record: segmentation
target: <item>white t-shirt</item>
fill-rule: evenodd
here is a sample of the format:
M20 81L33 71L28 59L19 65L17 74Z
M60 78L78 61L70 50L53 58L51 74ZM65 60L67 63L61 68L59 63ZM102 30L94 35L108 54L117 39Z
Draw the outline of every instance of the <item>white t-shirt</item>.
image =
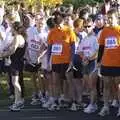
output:
M44 30L41 30L40 34L39 32L38 32L36 27L29 27L27 31L27 37L28 35L27 41L28 45L27 50L29 53L29 57L31 61L29 62L36 64L36 63L40 63L41 61L41 59L39 59L40 54L44 51L44 47L46 47L44 45L48 46L47 45L47 37L48 33Z
M83 52L83 55L87 57L92 57L97 51L99 47L98 43L97 38L95 35L91 35L89 36L88 36L83 39L82 40L80 44L79 43L79 47L78 52Z

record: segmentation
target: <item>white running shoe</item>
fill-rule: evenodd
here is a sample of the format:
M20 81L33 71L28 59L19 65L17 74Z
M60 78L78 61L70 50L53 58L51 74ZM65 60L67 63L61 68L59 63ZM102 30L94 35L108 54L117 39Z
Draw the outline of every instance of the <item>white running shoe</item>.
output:
M99 113L100 116L104 116L109 115L109 107L104 106Z
M119 107L118 101L115 99L114 99L111 105L111 106L115 107Z
M84 109L84 112L89 114L92 113L96 112L96 111L98 108L96 104L92 104L94 105L90 104L87 106L88 107Z
M39 98L38 97L37 93L33 92L32 96L32 100Z
M46 100L43 96L40 100L40 101L42 104L46 103Z
M20 109L24 108L24 103L21 101L17 103L15 103L9 107L11 111L20 111Z
M53 111L58 110L56 111L60 110L60 107L55 103L51 105L48 107L49 112L50 111Z
M63 108L63 104L65 100L64 95L61 95L59 99L58 98L58 102L61 108L62 106Z
M42 106L43 108L47 108L51 106L49 105L52 105L54 102L54 98L52 97L50 97L47 102L43 103Z
M40 105L40 100L38 99L32 99L32 102L29 104L34 105Z
M78 109L77 105L74 103L73 102L70 108L71 111L77 111Z
M119 107L117 115L117 117L120 117L120 107Z
M43 96L41 90L37 95L40 100Z
M42 104L42 106L43 108L47 108L51 105L50 101L45 102L47 103Z
M83 109L88 105L85 103L79 103L77 104L78 108L79 109Z

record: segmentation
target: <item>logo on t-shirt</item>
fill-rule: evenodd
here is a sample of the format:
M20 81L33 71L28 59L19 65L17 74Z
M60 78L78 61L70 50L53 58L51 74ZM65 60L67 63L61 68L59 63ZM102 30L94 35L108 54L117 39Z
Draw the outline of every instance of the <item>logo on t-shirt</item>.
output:
M119 46L117 38L113 36L109 37L108 36L105 40L105 47L109 49L114 49Z

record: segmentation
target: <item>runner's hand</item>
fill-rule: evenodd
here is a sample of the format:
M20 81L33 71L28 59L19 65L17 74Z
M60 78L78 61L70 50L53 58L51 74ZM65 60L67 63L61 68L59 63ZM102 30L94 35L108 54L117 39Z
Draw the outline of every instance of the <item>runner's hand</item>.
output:
M88 57L84 57L83 60L82 60L84 65L88 65L89 63L89 58Z
M99 68L100 68L101 64L102 63L97 63L96 67Z
M68 72L72 69L73 65L73 63L71 61L70 63L67 70L65 71Z

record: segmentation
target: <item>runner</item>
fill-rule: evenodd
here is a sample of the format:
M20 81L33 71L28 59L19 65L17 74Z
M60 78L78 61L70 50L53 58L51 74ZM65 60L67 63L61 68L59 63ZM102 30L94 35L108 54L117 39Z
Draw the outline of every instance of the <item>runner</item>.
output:
M99 41L100 47L99 46L98 63L98 67L101 63L101 74L103 75L104 85L104 95L103 93L104 99L104 105L99 114L99 115L103 116L108 115L110 111L109 112L110 105L109 107L110 91L112 87L112 84L115 83L118 87L118 99L120 102L120 90L119 86L120 82L120 56L119 58L120 48L119 42L120 36L120 28L118 24L118 17L117 10L115 9L110 9L107 14L109 26L104 28L100 35ZM117 116L120 116L120 106L118 112ZM114 56L114 60L113 58Z
M25 53L26 43L25 45L26 41L25 43L26 36L25 32L22 26L19 22L15 22L12 27L13 29L14 38L15 42L15 50L14 48L15 53L14 53L10 56L11 60L11 70L12 78L12 82L14 86L15 100L14 104L10 106L10 110L14 111L18 111L22 108L24 107L24 100L21 96L21 86L19 82L20 77L20 73L23 72L24 64L24 60L23 58Z
M28 45L26 53L26 70L32 73L32 79L34 86L35 92L35 96L34 94L33 99L31 103L33 105L39 104L40 100L40 99L43 95L43 91L41 91L41 84L39 80L37 80L38 78L38 71L40 70L41 64L41 58L45 55L45 51L47 48L46 39L47 41L47 34L45 30L43 20L44 22L44 18L39 15L36 15L36 27L34 26L29 27L27 30L27 34L28 36L27 41Z
M56 110L56 107L58 110L59 106L55 103L56 100L58 104L59 95L63 94L63 80L66 79L67 79L67 83L69 86L67 87L70 95L71 91L70 93L72 86L71 84L72 76L70 71L73 60L74 48L75 39L76 39L74 32L68 27L63 25L64 24L62 14L59 12L57 12L55 19L56 27L51 30L48 36L48 45L49 43L48 49L49 55L48 60L48 64L51 56L52 60L52 73L53 77L54 93L54 100L52 105L47 109L52 110ZM62 87L61 85L62 82Z
M71 106L70 110L75 111L76 111L80 108L78 107L82 107L83 108L84 106L82 99L83 86L83 82L82 80L83 76L82 71L82 60L79 55L78 52L79 45L81 42L81 40L87 36L87 34L84 30L83 32L83 20L81 19L77 19L75 20L73 26L74 24L74 31L76 35L76 39L77 39L75 43L75 52L73 64L74 68L73 67L73 72L74 78L72 82L73 86L72 87L73 92L72 90L73 94L73 100L74 100Z

